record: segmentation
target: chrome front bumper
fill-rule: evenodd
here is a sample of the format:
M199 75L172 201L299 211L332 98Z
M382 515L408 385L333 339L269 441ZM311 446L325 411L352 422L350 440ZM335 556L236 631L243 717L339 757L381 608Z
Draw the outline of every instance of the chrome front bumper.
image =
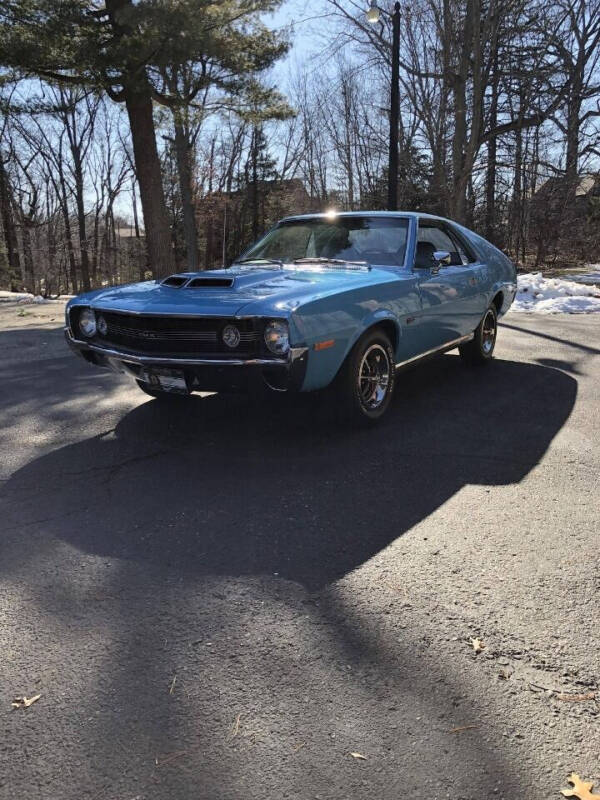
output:
M99 346L91 342L74 338L68 326L64 330L66 340L71 349L90 363L127 374L137 379L141 373L141 368L148 367L178 369L189 375L192 390L224 390L228 388L237 389L239 385L238 374L250 372L260 375L267 385L277 390L299 390L305 377L308 347L291 348L286 358L233 358L225 359L152 356L136 354L111 348ZM248 376L244 374L241 383L245 383Z

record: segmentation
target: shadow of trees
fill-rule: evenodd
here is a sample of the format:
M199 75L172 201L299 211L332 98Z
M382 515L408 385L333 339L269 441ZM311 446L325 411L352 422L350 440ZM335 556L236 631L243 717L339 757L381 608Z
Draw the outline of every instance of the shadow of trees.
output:
M144 402L122 418L114 432L60 449L29 464L13 476L3 491L8 501L24 485L44 487L43 506L48 535L66 540L85 552L173 567L187 574L253 575L274 573L317 590L359 566L446 501L466 483L503 485L520 481L538 461L570 413L576 395L576 382L564 373L540 366L497 361L481 372L459 368L456 357L448 356L401 378L397 401L385 424L373 429L347 431L335 422L335 411L319 398L288 398L262 406L249 404L244 397L193 398L168 408L155 401Z
M71 654L69 686L82 697L77 712L63 711L79 738L72 752L79 788L63 792L63 798L93 796L101 781L111 796L182 797L218 798L307 797L397 797L405 791L424 798L427 773L441 777L432 796L473 799L501 784L506 799L518 796L518 780L492 743L478 737L447 737L465 693L465 679L458 668L423 651L418 630L393 628L399 605L384 626L375 597L353 596L349 575L468 484L502 485L521 481L538 462L570 414L576 395L576 382L568 374L543 366L497 360L483 371L466 371L452 355L401 376L393 410L383 424L367 431L341 428L331 407L319 397L291 397L260 405L239 397L194 398L167 408L150 399L124 415L114 429L43 455L11 476L0 492L5 531L0 540L0 576L17 576L28 585L48 633L44 650ZM350 749L368 748L373 763L369 772L339 766ZM40 498L37 516L23 531L19 509L34 490ZM51 753L56 722L48 718L46 746ZM470 699L470 716L485 713L485 705ZM175 753L174 769L151 764ZM169 680L180 675L175 695L168 695ZM227 733L239 713L241 722L237 736ZM34 555L23 561L24 534ZM76 729L76 720L88 716L91 723ZM81 573L94 564L93 577Z

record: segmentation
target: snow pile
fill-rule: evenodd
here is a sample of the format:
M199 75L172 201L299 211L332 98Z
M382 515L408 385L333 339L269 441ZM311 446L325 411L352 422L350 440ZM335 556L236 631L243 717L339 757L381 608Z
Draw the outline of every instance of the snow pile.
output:
M540 272L518 275L518 284L517 295L510 310L520 312L561 313L579 313L600 312L600 288L594 285L587 285L559 278L544 278Z
M13 302L34 303L34 295L30 293L24 292L20 292L0 291L0 302Z
M41 296L36 296L29 294L21 297L17 300L18 304L43 304L52 302L52 300L47 299Z
M64 302L75 296L73 295L62 295L57 298L45 298L39 295L35 296L31 293L23 292L12 292L0 290L0 302L15 302L18 304L42 304L60 302Z
M595 284L600 283L600 265L596 264L590 264L587 271L584 273L573 274L569 276L575 281L588 284Z

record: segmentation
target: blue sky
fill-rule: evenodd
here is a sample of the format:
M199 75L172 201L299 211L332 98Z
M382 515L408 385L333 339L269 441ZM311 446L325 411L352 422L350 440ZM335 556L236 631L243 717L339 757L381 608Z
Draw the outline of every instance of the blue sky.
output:
M319 26L319 17L327 13L326 0L286 0L280 9L266 20L267 24L276 29L293 24L293 32L291 36L292 46L287 57L274 68L273 74L285 81L291 65L305 62L319 47L319 39L316 32ZM322 28L325 19L320 22Z

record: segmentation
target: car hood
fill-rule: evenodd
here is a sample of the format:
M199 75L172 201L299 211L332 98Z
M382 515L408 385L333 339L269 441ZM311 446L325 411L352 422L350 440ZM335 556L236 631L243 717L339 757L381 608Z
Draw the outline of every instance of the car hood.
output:
M77 297L71 303L77 305L85 304L100 309L137 313L216 316L265 315L285 316L301 305L329 294L393 280L394 274L383 269L310 267L235 267L224 270L179 274L200 279L229 278L234 279L231 287L200 286L193 288L167 286L155 281L97 290Z

